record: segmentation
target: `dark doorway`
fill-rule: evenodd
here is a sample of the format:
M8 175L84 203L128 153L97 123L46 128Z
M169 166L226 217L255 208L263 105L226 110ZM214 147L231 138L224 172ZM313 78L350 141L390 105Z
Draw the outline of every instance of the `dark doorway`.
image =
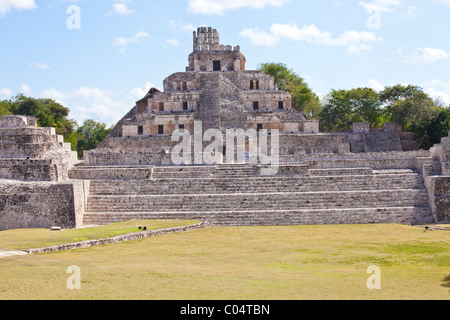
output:
M221 64L220 60L214 60L213 63L213 71L221 71Z
M158 134L162 135L163 133L164 135L164 126L162 125L158 125Z

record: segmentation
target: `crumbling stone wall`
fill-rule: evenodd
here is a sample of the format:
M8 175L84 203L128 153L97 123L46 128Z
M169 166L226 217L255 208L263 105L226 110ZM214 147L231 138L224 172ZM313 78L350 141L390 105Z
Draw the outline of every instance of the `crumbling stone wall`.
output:
M64 228L72 228L81 227L83 220L83 214L85 210L89 191L89 182L83 181L71 181L58 183L44 182L29 182L6 180L0 180L0 230L16 229L21 228L49 228L53 226L58 226Z
M369 123L366 122L362 123L353 123L353 130L348 135L351 148L351 152L357 153L362 152L375 152L398 151L413 151L418 149L412 133L408 133L402 132L401 126L395 123L385 123L383 128L379 129L371 129Z

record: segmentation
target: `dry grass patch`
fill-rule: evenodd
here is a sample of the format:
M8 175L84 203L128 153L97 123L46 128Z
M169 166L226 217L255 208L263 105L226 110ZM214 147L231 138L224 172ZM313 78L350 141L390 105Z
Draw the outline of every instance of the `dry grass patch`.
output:
M332 226L251 227L215 227L111 245L42 255L11 257L0 260L0 299L161 299L165 300L192 299L285 299L289 300L302 299L449 299L450 255L449 251L450 231L424 231L420 228L400 225L338 225ZM82 290L68 290L66 268L72 265L81 267ZM367 267L377 265L381 270L381 290L369 290L365 284L368 278Z
M183 226L197 223L197 221L175 220L135 220L117 223L108 225L77 229L73 229L58 231L51 231L48 229L27 229L0 231L0 251L19 250L24 250L34 248L38 248L56 245L96 239L101 239L129 233L139 232L138 226L147 227L147 230L155 230Z

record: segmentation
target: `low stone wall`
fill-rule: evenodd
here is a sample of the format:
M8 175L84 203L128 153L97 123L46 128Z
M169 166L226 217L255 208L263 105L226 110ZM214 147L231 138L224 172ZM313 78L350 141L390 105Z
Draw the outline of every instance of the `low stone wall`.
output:
M153 166L127 167L74 167L69 170L69 175L70 179L92 180L105 179L150 179L152 176Z
M61 183L41 182L24 182L8 180L0 180L0 230L16 229L23 228L49 228L53 226L59 226L63 228L74 228L82 226L83 216L86 207L89 190L89 181L70 181Z
M48 247L33 249L26 250L25 252L30 254L45 253L76 249L87 248L95 246L112 244L117 243L128 241L137 240L174 233L200 229L208 227L210 224L207 222L202 222L186 226L177 227L155 230L150 230L134 233L116 236L108 238L95 240L88 240L80 242L52 246Z

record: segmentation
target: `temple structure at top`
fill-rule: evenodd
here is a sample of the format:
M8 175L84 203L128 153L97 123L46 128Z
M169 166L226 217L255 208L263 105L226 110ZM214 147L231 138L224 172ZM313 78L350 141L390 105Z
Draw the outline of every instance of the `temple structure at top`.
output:
M224 45L220 43L219 31L210 27L200 27L193 34L193 51L188 58L189 63L185 71L172 74L163 81L163 91L153 88L143 97L117 125L97 149L85 153L85 163L93 165L150 164L154 165L170 164L170 152L176 142L171 141L171 134L178 129L187 130L193 135L195 123L201 122L203 132L209 129L218 129L225 133L226 129L253 129L257 132L276 130L280 133L280 155L283 161L297 161L299 157L314 154L383 151L400 151L412 149L413 138L403 134L395 124L390 124L374 133L365 123L355 125L355 132L334 134L319 133L319 120L306 119L302 112L293 109L291 94L277 89L273 77L258 70L246 70L246 59L239 46ZM380 144L376 141L390 141L386 144Z

